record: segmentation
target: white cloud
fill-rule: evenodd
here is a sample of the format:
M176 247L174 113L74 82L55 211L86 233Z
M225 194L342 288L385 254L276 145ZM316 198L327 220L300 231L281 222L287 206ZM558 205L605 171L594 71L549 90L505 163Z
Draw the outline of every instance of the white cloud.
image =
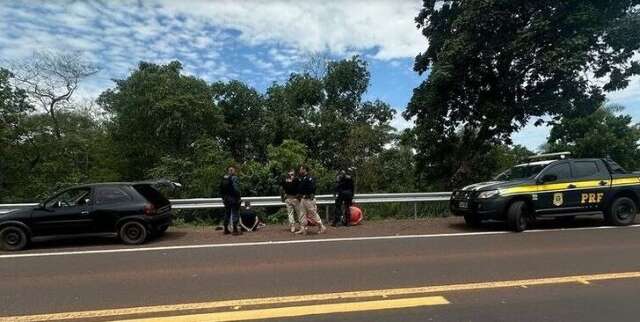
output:
M395 114L393 119L390 124L393 127L398 131L396 132L400 132L406 129L411 128L415 126L415 118L409 119L411 120L406 120L402 115L401 110L397 109L396 108L397 113Z
M174 1L168 0L144 1L126 0L114 2L61 0L53 2L0 2L0 57L7 60L28 58L37 50L80 50L104 68L81 93L100 93L100 86L109 86L111 79L124 77L142 60L161 63L177 57L185 66L185 70L209 80L229 80L246 73L247 67L265 83L282 80L295 71L313 54L326 54L337 56L366 53L375 59L391 59L413 57L426 46L426 41L414 26L413 18L419 11L421 1L365 0L345 1L332 0L317 2L278 0L274 1ZM260 56L245 62L236 60L247 52L261 52ZM238 64L245 64L240 68L232 68Z
M607 94L607 98L613 103L618 103L624 105L634 104L634 107L640 108L640 76L635 76L631 78L631 79L628 87L622 90L613 92Z
M352 51L377 50L374 57L380 59L405 58L414 56L426 48L426 41L417 30L413 18L419 13L421 1L398 1L388 0L366 1L362 0L348 1L329 0L321 2L315 1L237 1L227 0L215 1L195 0L193 1L163 1L162 5L167 13L180 13L198 18L209 23L226 28L236 29L241 32L240 39L251 45L278 42L294 47L303 52L329 52L333 54L343 55Z

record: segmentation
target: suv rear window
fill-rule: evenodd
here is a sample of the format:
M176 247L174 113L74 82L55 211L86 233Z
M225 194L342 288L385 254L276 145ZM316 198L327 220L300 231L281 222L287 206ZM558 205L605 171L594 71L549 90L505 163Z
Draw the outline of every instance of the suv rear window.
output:
M610 172L613 174L625 174L628 172L627 171L614 161L609 159L604 159L605 163L608 167Z
M169 200L163 196L160 192L148 184L139 184L137 185L133 185L133 188L139 193L148 201L158 208L160 208L170 204Z
M594 175L598 173L598 168L596 162L592 161L575 161L574 164L574 177L577 178L589 177Z

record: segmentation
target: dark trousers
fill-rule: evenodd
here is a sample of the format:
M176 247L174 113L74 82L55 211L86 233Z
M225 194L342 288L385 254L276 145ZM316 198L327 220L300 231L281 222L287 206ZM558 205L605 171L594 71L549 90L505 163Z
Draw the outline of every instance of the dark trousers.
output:
M341 222L346 226L350 225L350 220L351 216L350 209L353 199L352 194L347 194L345 195L338 195L335 201L333 224L336 225Z
M237 231L238 220L239 222L239 217L240 201L234 198L225 198L223 201L225 208L225 212L223 226L224 224L224 230L227 231L230 223L233 222L233 229Z

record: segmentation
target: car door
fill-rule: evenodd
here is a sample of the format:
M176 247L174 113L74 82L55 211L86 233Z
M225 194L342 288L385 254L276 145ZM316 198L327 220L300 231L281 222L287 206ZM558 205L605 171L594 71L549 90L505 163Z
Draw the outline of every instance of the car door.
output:
M91 196L92 190L88 187L68 189L47 200L41 208L35 210L32 214L32 218L33 230L36 235L57 235L86 233L90 231L91 223L89 216L89 209L91 202Z
M604 164L601 160L592 159L590 160L574 160L571 162L572 168L572 172L577 189L576 191L578 199L576 204L581 210L585 212L602 210L602 206L607 197L611 186L611 179L609 173Z
M579 209L578 205L579 197L578 193L574 190L575 186L572 176L570 162L567 160L553 163L540 173L537 178L538 184L535 205L536 203L536 212L541 215L550 214L559 214L573 212Z

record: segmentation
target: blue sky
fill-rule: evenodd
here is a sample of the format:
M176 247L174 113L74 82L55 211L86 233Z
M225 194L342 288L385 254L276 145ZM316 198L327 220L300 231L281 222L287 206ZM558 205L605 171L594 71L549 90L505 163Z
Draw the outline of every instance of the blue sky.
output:
M92 99L103 90L112 86L111 79L124 78L140 60L162 63L177 59L183 63L186 72L211 81L237 79L244 81L262 91L272 83L285 80L291 72L299 71L312 56L343 58L358 54L368 61L372 78L367 98L384 100L400 112L404 109L414 88L426 78L412 71L413 57L429 45L414 25L413 18L420 9L420 0L287 1L283 0L263 1L200 0L162 1L20 1L0 0L0 63L30 57L37 50L78 50L101 67L101 72L83 83L78 96ZM609 95L610 101L626 105L626 113L632 114L636 121L640 121L640 79L635 77L626 90ZM544 142L548 132L548 128L528 126L514 136L514 142L534 149ZM399 112L393 124L399 128L410 126L411 122L402 119Z

